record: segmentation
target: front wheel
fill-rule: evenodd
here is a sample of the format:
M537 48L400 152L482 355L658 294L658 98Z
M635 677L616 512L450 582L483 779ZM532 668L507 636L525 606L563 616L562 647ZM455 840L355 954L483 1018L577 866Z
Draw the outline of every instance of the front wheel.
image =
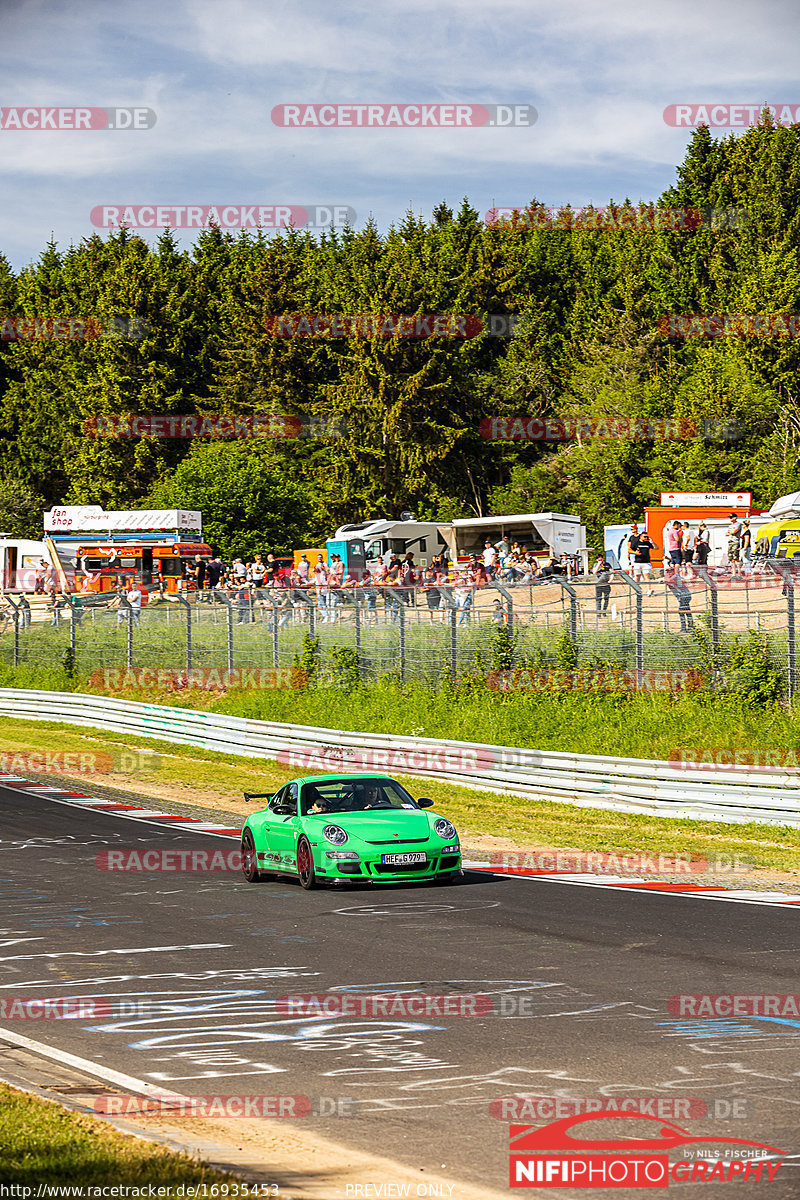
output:
M316 879L312 851L309 843L306 837L300 837L297 848L297 870L300 883L304 889L310 890L316 887Z
M242 870L248 883L254 883L259 881L261 877L257 864L257 856L254 841L251 833L247 830L242 838Z

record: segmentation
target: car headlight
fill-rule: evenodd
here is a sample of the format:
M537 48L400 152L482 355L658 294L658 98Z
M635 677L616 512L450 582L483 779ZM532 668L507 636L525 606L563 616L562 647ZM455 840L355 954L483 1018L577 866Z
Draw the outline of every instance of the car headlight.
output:
M346 861L359 860L360 856L357 852L349 851L333 851L325 853L328 860L339 861Z
M447 840L454 839L457 835L457 831L451 822L443 818L439 818L434 823L434 830L442 839Z
M330 842L336 845L344 845L348 839L346 831L340 827L335 825L328 825L323 828L323 836Z

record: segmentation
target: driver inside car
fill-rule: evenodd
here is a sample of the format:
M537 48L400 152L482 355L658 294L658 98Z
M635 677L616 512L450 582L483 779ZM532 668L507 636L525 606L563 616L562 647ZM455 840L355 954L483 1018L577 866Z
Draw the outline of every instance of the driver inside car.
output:
M389 803L383 793L383 789L378 784L368 783L361 790L361 800L363 809L370 809L378 807L387 807Z

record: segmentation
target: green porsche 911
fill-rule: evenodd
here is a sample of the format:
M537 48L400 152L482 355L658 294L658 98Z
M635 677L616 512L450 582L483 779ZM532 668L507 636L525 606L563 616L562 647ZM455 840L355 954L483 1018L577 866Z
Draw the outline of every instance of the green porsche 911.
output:
M254 883L276 871L298 877L302 886L308 890L323 882L397 882L450 880L461 874L461 854L457 831L450 821L436 813L423 811L431 808L433 801L425 798L415 801L397 781L384 776L368 774L306 776L287 783L276 793L245 793L245 800L269 799L266 807L248 817L242 831L242 867L247 880Z

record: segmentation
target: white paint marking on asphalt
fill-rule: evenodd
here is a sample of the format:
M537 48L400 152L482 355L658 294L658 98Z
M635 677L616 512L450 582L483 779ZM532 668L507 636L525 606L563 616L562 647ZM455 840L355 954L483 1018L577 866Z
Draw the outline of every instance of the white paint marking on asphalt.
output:
M32 1051L52 1060L74 1067L103 1080L132 1092L171 1101L187 1102L189 1098L180 1094L117 1071L97 1063L38 1042L19 1034L0 1029L0 1040Z
M97 957L101 956L137 954L223 948L232 948L232 944L220 943L207 943L203 944L192 944L103 950L90 952L80 951L51 952L28 955L5 956L0 958L0 962L9 961L25 961L38 958L55 959L66 957Z

